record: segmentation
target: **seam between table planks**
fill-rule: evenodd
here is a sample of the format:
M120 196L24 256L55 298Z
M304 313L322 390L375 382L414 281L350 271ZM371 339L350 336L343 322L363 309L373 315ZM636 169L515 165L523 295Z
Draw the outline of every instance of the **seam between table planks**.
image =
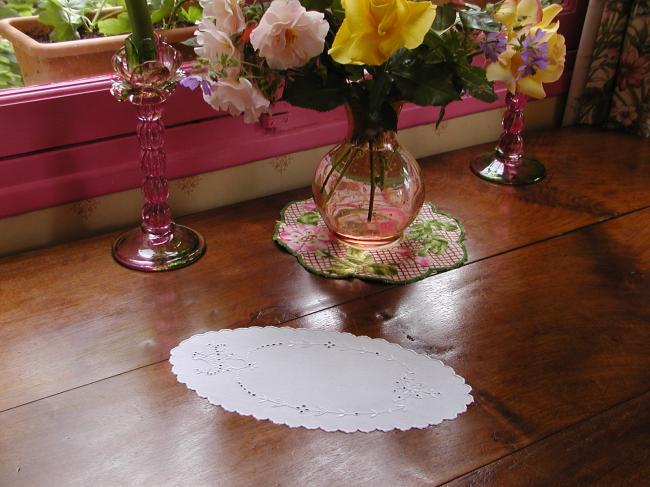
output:
M577 421L560 428L559 429L526 444L512 451L501 456L478 467L467 471L452 478L438 485L443 486L450 484L453 482L496 463L513 455L521 452L539 443L547 440L555 436L571 430L596 419L606 414L612 410L650 394L650 388L645 391L616 403Z
M445 272L450 272L497 257L531 247L546 242L561 238L574 233L578 233L583 230L610 222L615 220L622 219L630 215L650 209L650 204L636 209L610 216L594 222L584 225L553 235L486 256L476 260L467 262L466 264L458 268ZM130 373L139 370L161 364L169 360L169 355L166 358L136 367L111 375L54 393L1 410L0 414L31 404L104 381ZM274 324L274 326L281 326L322 312L340 307L350 303L364 299L407 286L417 286L422 280L414 283L402 285L386 285L386 287L351 299L285 320ZM435 278L435 274L429 278Z

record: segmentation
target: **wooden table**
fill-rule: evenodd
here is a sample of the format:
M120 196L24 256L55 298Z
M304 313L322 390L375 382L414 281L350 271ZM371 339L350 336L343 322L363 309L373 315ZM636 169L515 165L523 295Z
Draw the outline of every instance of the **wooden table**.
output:
M470 260L464 267L405 286L390 286L351 280L329 280L310 274L271 241L275 220L286 201L308 195L306 189L215 210L181 219L206 235L208 255L189 268L153 276L118 267L110 257L112 234L0 260L0 486L193 485L257 486L458 485L500 485L647 484L650 473L650 140L590 129L563 129L529 135L527 149L545 162L550 176L541 184L516 188L495 186L477 179L468 171L468 160L488 146L470 148L422 160L429 198L465 223ZM335 330L385 339L445 361L472 385L475 402L458 418L424 430L344 434L290 428L225 412L188 390L170 373L169 350L185 337L208 330L263 324Z

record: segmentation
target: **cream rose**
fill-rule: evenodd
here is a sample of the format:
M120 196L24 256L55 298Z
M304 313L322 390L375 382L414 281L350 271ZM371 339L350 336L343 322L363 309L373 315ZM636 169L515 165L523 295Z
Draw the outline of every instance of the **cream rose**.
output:
M196 54L200 57L208 59L215 69L226 71L228 78L237 78L240 70L239 65L235 66L226 66L222 65L222 60L224 54L233 60L240 61L242 56L240 52L234 45L229 35L221 31L209 20L201 20L197 25L198 29L195 33L198 45L195 49Z
M320 12L308 11L302 6L298 0L274 0L262 17L258 26L252 31L250 39L252 45L267 62L271 69L288 69L304 65L308 60L323 52L325 38L329 29L329 24L324 19L324 14Z
M240 33L243 31L246 25L242 11L237 0L201 0L199 2L203 9L203 14L204 18L212 18L217 29L229 35Z
M270 112L270 101L247 79L242 77L237 80L232 80L226 79L218 81L211 86L211 93L204 96L205 101L217 110L227 111L230 115L235 116L244 115L244 122L251 123L257 122L261 114Z

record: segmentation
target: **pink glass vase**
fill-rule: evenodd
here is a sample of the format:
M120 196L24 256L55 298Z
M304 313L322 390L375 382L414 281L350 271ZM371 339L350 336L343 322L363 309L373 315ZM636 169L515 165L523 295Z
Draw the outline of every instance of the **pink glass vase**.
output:
M380 248L392 245L400 240L403 232L416 217L424 201L425 191L418 164L414 157L398 143L396 131L379 126L369 121L364 107L353 108L347 105L348 131L346 139L326 154L317 166L312 184L312 191L316 205L327 226L339 240L354 247L363 248Z
M503 118L503 132L494 151L480 156L470 162L470 166L473 172L481 178L494 183L510 185L521 185L533 183L540 181L545 177L546 172L544 167L539 161L524 156L524 143L521 133L524 126L524 109L527 102L526 94L512 94L508 92L506 96L506 108Z
M166 174L166 157L164 149L164 126L161 118L165 102L175 89L177 82L183 75L180 67L182 60L180 53L170 46L157 39L157 59L143 64L132 70L128 66L124 47L119 49L113 57L113 65L117 75L110 92L120 101L128 101L135 107L137 116L137 134L140 145L141 168L143 176L142 190L144 198L141 225L119 237L113 246L113 255L116 261L129 268L144 271L157 271L168 270L189 265L201 257L205 250L204 239L200 234L188 228L174 223L167 202L169 192Z

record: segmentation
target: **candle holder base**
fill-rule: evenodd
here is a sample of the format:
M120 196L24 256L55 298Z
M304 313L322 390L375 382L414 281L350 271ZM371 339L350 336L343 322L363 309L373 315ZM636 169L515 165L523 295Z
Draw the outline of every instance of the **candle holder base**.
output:
M154 271L163 271L175 269L191 264L200 258L205 253L205 243L203 237L198 233L182 225L173 224L170 234L164 238L154 236L144 231L140 227L132 230L120 236L113 246L113 257L120 264L131 269L149 272Z
M491 152L480 156L471 161L470 167L474 174L487 181L494 183L506 185L523 185L535 183L540 181L545 178L546 172L545 167L540 162L535 159L524 157L516 164L506 164L496 156L496 152Z

